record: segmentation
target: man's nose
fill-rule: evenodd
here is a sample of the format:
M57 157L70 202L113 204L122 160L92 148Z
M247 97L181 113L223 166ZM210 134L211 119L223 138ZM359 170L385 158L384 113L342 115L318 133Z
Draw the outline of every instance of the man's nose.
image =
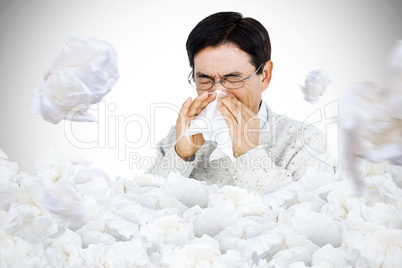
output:
M215 81L215 82L210 90L212 91L210 92L219 91L220 91L226 94L227 89L223 86L221 81L224 81L222 80L218 80L220 81Z

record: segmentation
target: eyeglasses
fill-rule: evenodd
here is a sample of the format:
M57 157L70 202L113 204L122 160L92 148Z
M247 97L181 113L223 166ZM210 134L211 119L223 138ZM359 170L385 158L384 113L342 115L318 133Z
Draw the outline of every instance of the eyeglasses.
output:
M259 70L263 64L263 62L250 77L245 78L238 76L227 76L223 77L220 81L216 81L212 78L196 78L192 77L193 75L193 71L189 74L188 81L195 89L200 90L207 90L211 89L214 85L214 84L219 83L224 87L227 89L237 89L242 88L245 84L245 82L252 78Z

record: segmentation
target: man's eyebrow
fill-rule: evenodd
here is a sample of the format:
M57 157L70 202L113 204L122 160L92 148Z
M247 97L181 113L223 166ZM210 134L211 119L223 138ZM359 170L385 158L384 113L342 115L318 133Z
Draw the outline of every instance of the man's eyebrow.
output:
M235 76L241 76L241 72L235 71L233 72L231 72L224 75L222 75L222 77ZM202 78L212 78L212 77L208 75L201 72L197 72L195 75L195 77Z
M195 75L196 78L212 78L212 77L208 75L201 72L197 72Z

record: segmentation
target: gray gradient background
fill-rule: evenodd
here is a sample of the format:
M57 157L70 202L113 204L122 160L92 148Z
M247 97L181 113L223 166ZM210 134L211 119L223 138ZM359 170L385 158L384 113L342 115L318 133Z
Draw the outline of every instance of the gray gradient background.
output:
M1 36L0 63L1 90L0 95L0 148L8 155L10 160L18 162L22 171L34 173L34 160L49 148L80 155L93 162L93 167L101 167L112 176L130 176L145 169L137 165L130 169L128 159L119 159L112 133L123 131L133 141L142 139L140 127L133 123L124 128L110 128L106 148L83 149L73 146L65 137L65 122L54 125L43 120L40 116L29 114L33 89L43 83L43 75L62 48L62 41L71 33L93 37L104 40L114 45L118 53L121 77L113 91L104 98L107 104L115 103L116 111L108 112L111 117L136 114L150 121L150 103L166 102L178 106L189 96L195 97L195 93L187 83L187 76L190 71L186 58L185 43L188 34L198 21L216 11L234 10L259 20L269 31L273 48L274 73L270 87L263 96L273 110L302 121L327 104L337 100L344 90L353 82L370 80L382 84L386 83L385 57L396 39L402 39L402 1L376 1L370 0L348 1L297 0L283 1L84 1L62 1L56 0L40 1L10 0L0 2L0 32ZM305 75L314 68L324 68L329 74L333 82L320 102L313 106L304 101L298 85L304 82ZM177 114L172 110L167 109L163 112L157 113L154 121L157 130L154 137L156 141L165 136L170 126L175 124ZM91 140L98 135L97 125L92 123L73 123L74 130L83 140ZM155 154L150 141L140 148L127 150L146 158ZM331 142L333 147L338 146L336 137Z

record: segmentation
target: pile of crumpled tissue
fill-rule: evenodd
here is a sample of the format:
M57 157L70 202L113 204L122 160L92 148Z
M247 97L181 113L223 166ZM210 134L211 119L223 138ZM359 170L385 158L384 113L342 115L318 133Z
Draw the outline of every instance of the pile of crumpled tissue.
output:
M273 183L261 196L233 186L219 187L171 173L166 179L151 175L139 174L132 179L121 178L111 179L102 171L85 167L89 164L81 158L48 150L35 163L36 175L30 175L19 171L18 164L7 161L7 157L0 149L0 267L236 267L398 267L402 262L402 189L396 186L391 175L386 173L381 165L366 166L365 174L366 190L364 195L359 197L354 196L340 168L335 175L310 168L299 181Z

